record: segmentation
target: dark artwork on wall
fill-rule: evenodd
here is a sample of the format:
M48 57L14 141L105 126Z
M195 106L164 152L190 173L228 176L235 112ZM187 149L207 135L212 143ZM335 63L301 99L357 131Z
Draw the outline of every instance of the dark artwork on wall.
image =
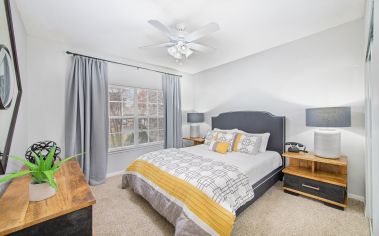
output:
M0 0L0 174L4 174L7 166L10 149L20 103L21 99L22 90L19 70L16 50L16 46L11 11L10 0Z

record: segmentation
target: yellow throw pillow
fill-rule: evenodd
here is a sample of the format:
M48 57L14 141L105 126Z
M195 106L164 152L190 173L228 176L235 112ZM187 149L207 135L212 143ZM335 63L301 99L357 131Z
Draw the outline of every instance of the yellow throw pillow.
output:
M235 141L235 135L237 134L233 133L228 133L218 132L216 138L214 139L218 142L225 142L229 143L228 151L231 152L233 147L234 139Z
M242 133L241 135L241 133L237 133L237 135L236 135L232 149L234 152L237 152L238 145L240 141Z
M209 150L224 154L227 153L230 145L228 142L224 142L212 141L209 147Z

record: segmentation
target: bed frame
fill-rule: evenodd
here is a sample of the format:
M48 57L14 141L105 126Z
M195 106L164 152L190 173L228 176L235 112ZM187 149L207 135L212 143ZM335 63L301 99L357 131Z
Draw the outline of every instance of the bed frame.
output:
M236 128L249 133L262 133L269 132L270 134L267 150L275 151L282 155L284 151L285 139L285 116L275 116L268 112L260 111L237 111L235 112L220 113L217 117L212 117L212 129L216 128L223 129L232 129ZM285 160L282 156L282 165L264 177L252 186L254 190L254 198L238 209L236 215L238 216L261 196L272 186L279 180L282 180L283 176L282 170L285 165Z

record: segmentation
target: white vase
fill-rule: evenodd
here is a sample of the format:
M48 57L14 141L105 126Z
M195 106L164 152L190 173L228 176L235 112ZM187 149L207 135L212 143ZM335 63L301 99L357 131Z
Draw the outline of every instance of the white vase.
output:
M29 201L39 201L47 199L55 195L56 194L56 190L47 183L36 184L30 183L29 186Z

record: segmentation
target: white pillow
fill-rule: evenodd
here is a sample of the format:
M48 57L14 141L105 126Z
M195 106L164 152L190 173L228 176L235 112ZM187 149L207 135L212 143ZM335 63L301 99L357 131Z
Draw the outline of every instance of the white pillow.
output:
M226 130L215 128L213 130L218 132L231 133L236 133L240 130L236 129L230 129Z
M268 143L270 135L270 133L248 133L244 131L240 130L238 130L239 133L248 134L257 135L255 136L260 136L262 137L261 146L260 144L259 152L265 152L267 148Z
M270 135L270 133L263 133L259 134L255 134L255 135L263 137L262 138L262 140L261 145L259 151L260 152L265 152L267 148L268 143Z

